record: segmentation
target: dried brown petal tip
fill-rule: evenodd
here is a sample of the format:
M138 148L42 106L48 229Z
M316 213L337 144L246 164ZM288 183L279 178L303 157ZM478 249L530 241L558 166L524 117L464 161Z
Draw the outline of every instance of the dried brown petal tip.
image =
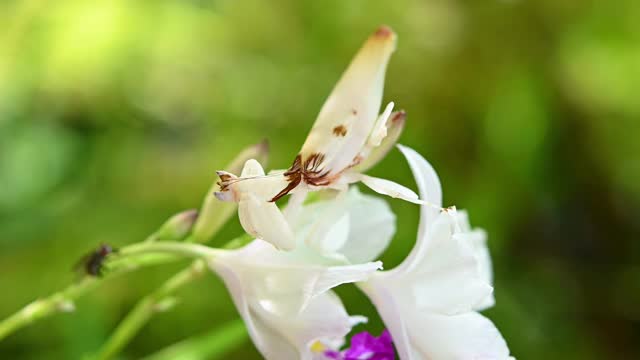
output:
M177 241L183 239L191 230L198 217L198 210L193 209L183 211L172 216L165 222L155 234L157 240L166 240Z
M270 147L268 139L263 139L260 143L256 144L256 148L259 153L268 153L270 149Z
M392 113L391 122L393 124L399 122L403 122L406 118L406 112L405 110L402 110Z
M190 209L192 210L188 210L181 213L182 218L187 222L189 222L194 223L197 218L199 214L199 211L195 209Z
M379 27L373 35L379 38L387 38L393 36L394 34L393 30L389 27L385 25L383 25Z

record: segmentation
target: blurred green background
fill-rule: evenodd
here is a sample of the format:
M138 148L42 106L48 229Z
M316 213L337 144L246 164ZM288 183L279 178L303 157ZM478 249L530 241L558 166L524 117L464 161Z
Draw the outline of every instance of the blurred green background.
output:
M0 317L5 317L30 301L64 287L77 277L70 269L80 256L103 241L118 246L139 241L178 210L198 207L217 170L243 148L266 137L271 143L270 169L288 167L336 80L368 34L380 24L390 24L399 35L399 47L388 68L385 99L408 111L408 123L400 142L418 149L439 170L447 204L469 209L472 223L487 229L495 268L497 306L488 312L519 359L628 359L640 357L640 148L640 2L633 0L601 1L577 0L501 1L405 0L391 1L235 1L195 0L155 1L5 0L0 3L0 290ZM47 318L0 341L0 357L8 359L75 359L96 350L134 303L185 264L158 266L110 280L77 303L77 312ZM221 282L211 274L180 292L180 304L172 311L157 315L128 346L121 359L138 358L171 343L215 328L238 316ZM383 259L388 269L400 262L415 240L418 212L412 204L390 201L398 216L398 233ZM409 169L396 151L370 173L415 187ZM352 287L339 289L350 312L368 314L373 321L365 328L377 333L382 328L369 302ZM242 232L235 217L213 242L218 245ZM249 341L227 358L259 358Z

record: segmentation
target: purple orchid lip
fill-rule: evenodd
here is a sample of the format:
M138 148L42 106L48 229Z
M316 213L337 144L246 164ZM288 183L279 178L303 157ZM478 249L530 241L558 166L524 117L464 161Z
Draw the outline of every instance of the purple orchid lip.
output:
M351 346L341 352L333 350L329 350L324 353L325 356L330 359L341 360L395 360L395 353L391 336L388 330L384 330L380 336L376 337L365 331L354 335L351 339Z

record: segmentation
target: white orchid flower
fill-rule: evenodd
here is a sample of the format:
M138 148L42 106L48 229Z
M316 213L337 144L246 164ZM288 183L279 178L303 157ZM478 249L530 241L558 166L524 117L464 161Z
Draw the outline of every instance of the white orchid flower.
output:
M295 250L287 252L279 251L265 241L257 239L241 249L221 252L210 261L210 266L225 282L257 348L266 359L313 359L312 346L317 343L340 343L358 318L348 316L341 302L330 289L341 284L366 280L381 267L381 262L373 261L387 246L395 230L395 217L383 200L360 194L355 188L330 200L316 202L302 207L299 215L293 225L297 245ZM327 221L331 213L337 221Z
M396 46L396 34L389 28L383 26L371 35L356 55L324 104L306 140L290 168L265 175L264 171L255 163L247 164L248 168L239 177L223 171L218 173L220 177L220 190L216 195L221 201L239 201L239 215L243 228L249 233L270 243L283 250L292 250L295 246L295 240L287 222L273 202L290 193L294 196L290 201L288 219L292 220L308 192L328 188L345 190L349 184L361 181L376 192L416 203L421 203L416 193L405 187L388 180L371 177L361 173L382 157L394 143L404 122L405 112L392 113L393 103L388 104L382 113L377 115L381 106L386 66Z
M509 351L505 341L491 321L475 312L493 303L488 257L482 232L470 230L465 214L456 213L455 210L441 211L424 204L421 208L420 224L416 245L402 264L389 271L378 272L359 285L373 302L392 335L401 360L445 359L509 359ZM421 197L438 206L442 203L441 187L436 173L426 160L413 150L399 146L409 163L417 182Z
M304 205L296 218L291 221L296 241L295 250L286 252L279 251L263 240L256 240L244 248L220 254L211 261L211 266L224 280L257 348L268 359L315 359L320 354L311 350L318 343L340 343L354 323L330 289L342 283L357 282L374 303L390 331L402 359L507 359L509 351L501 335L491 322L476 312L493 303L490 264L484 231L470 228L465 212L452 210L442 211L427 205L422 206L418 242L406 260L392 271L377 272L381 263L374 262L387 246L395 230L395 217L383 199L361 194L355 186L350 191L340 193L331 199ZM408 159L423 198L437 205L442 204L439 180L430 165L412 149L399 147Z

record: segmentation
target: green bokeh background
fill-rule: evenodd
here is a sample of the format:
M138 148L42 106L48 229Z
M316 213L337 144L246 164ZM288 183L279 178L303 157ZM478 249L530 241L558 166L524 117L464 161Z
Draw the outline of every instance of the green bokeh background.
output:
M409 113L401 142L419 150L437 168L444 187L445 203L470 210L472 224L487 229L494 262L497 306L486 313L497 325L519 359L630 359L640 357L640 225L637 214L640 209L640 7L639 1L540 0L466 1L441 0L355 1L237 1L191 0L159 1L3 0L0 7L0 317L5 317L30 301L64 287L77 277L70 269L80 255L103 242L118 246L142 240L175 211L198 207L217 171L244 147L267 137L271 144L270 168L285 168L291 163L325 98L360 44L380 23L392 26L399 35L398 49L389 66L384 98ZM76 359L97 349L137 300L187 263L154 267L105 282L103 287L78 301L76 313L51 316L0 341L1 359ZM122 353L121 359L139 358L173 342L214 329L237 316L226 290L212 274L182 290L178 307L155 317ZM383 259L387 268L400 263L415 241L418 211L413 204L389 201L398 215L398 233ZM394 152L370 173L415 187L409 169L399 153ZM350 286L339 289L349 311L371 316L371 324L357 329L378 332L383 328L367 300ZM219 245L242 232L235 217L213 241ZM232 359L260 358L249 342L226 357Z

